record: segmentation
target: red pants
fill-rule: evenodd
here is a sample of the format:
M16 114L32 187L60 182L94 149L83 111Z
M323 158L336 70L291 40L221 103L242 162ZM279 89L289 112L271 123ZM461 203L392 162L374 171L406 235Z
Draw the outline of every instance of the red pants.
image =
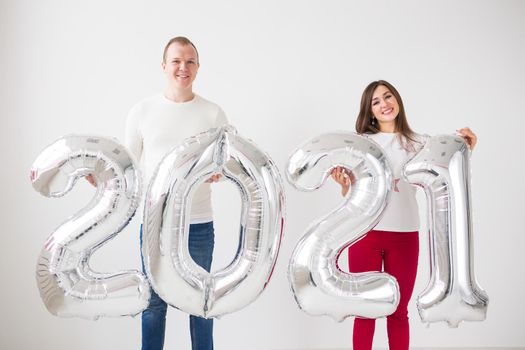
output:
M419 248L418 232L398 232L376 231L372 230L363 238L348 248L349 272L383 271L393 275L397 280L400 290L400 302L395 312L387 318L387 330L390 349L399 350L409 350L409 327L407 306L412 294L417 271ZM353 350L371 350L375 326L375 319L356 318L354 322L353 337Z

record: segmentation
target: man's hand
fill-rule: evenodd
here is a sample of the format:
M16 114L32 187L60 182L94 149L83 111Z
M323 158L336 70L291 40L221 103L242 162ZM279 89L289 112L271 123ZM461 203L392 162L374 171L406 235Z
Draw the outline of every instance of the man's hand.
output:
M85 178L92 186L97 187L97 185L96 181L92 175L90 174L86 176L85 177Z
M223 174L216 174L212 175L209 179L204 182L208 183L213 183L217 182L221 179L222 175Z

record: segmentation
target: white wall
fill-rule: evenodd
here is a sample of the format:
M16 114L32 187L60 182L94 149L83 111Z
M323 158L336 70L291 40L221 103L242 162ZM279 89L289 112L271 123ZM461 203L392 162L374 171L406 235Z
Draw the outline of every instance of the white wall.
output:
M53 200L34 193L28 179L29 166L43 148L64 133L92 133L122 138L126 111L140 99L163 89L164 83L159 64L163 46L171 36L186 35L194 41L200 50L201 66L195 90L221 105L242 135L252 139L272 156L283 172L288 155L298 144L321 132L342 129L352 130L362 89L373 79L389 79L401 92L413 129L430 134L449 133L462 126L471 126L479 135L479 144L472 158L476 275L491 298L486 322L461 324L457 330L438 323L428 328L419 321L414 299L428 282L427 245L422 234L419 276L410 309L413 347L464 346L525 346L523 319L525 313L523 263L521 259L525 238L518 219L523 215L523 153L519 147L524 118L525 2L517 1L213 1L120 1L1 0L0 5L0 114L2 119L1 158L2 170L0 296L0 347L4 349L104 349L138 349L141 320L129 318L103 319L96 321L57 318L45 311L34 280L35 262L43 242L55 227L90 198L93 189L83 183L65 198ZM315 193L299 193L286 184L287 218L285 237L272 282L262 296L248 307L216 322L216 349L299 349L350 348L352 321L338 324L326 317L310 317L297 308L287 283L286 268L292 249L309 223L338 205L338 189L331 183ZM140 268L136 221L94 257L93 267L102 270ZM218 219L216 262L224 265L232 256L236 237L236 207L223 206L231 199L239 201L234 187L222 184L214 196ZM165 348L190 348L186 315L171 309ZM375 345L387 346L384 319L378 323Z

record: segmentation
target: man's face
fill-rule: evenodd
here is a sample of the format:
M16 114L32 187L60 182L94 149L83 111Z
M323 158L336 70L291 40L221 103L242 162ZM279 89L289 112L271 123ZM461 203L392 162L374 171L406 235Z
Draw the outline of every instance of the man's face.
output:
M199 66L197 52L191 45L182 45L176 42L169 46L166 52L165 62L162 63L162 67L170 84L174 87L180 89L191 89L193 81L195 80Z

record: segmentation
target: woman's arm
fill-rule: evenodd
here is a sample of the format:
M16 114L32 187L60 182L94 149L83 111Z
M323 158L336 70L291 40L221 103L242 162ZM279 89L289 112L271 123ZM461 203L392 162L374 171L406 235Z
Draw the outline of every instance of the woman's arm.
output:
M458 135L464 138L465 141L469 147L471 151L475 148L477 141L477 137L472 130L468 127L465 127L458 130L457 131Z

